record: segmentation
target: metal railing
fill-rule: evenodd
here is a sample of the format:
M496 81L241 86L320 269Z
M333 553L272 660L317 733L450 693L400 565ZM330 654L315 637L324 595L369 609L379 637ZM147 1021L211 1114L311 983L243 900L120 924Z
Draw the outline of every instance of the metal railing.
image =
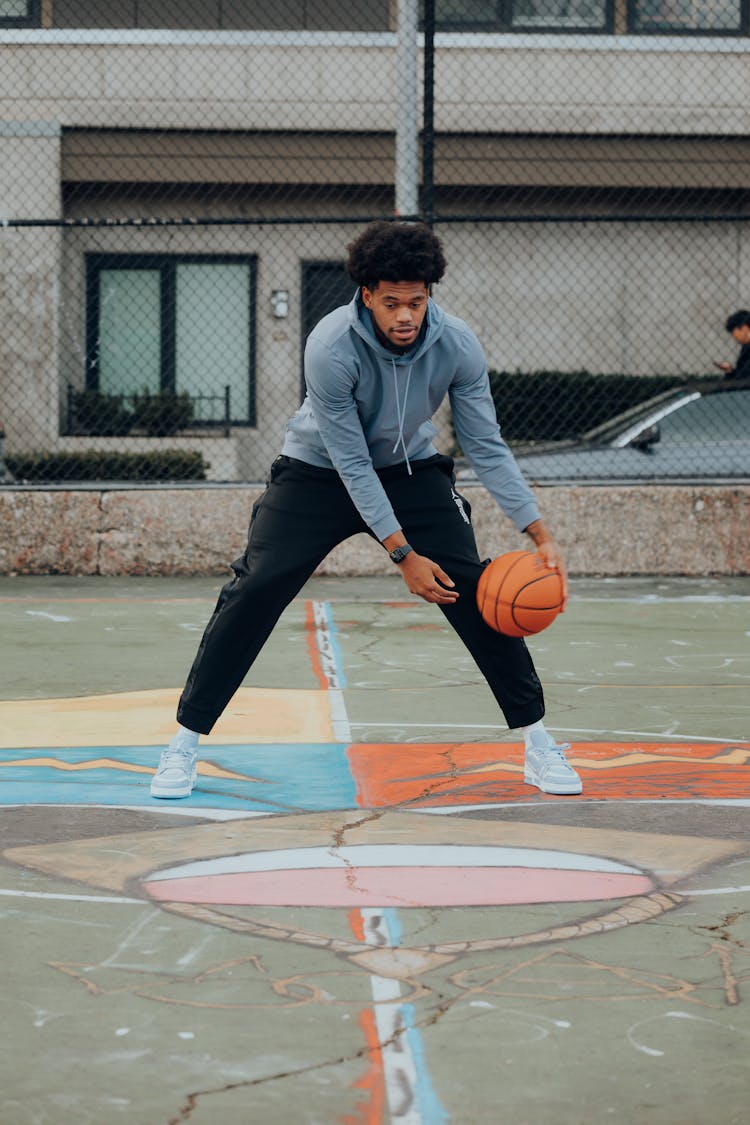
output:
M81 390L67 383L65 436L89 436L124 437L128 435L154 437L171 437L179 433L193 433L198 430L219 433L226 437L231 436L231 387L227 385L222 394L189 394L185 392L164 391L127 394L108 394L93 390ZM209 417L210 411L203 412L203 404L220 408L214 417Z

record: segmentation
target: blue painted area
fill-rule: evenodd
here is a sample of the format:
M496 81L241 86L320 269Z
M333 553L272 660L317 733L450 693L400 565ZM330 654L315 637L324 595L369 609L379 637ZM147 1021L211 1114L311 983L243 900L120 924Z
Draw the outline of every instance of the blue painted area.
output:
M200 777L191 797L179 800L180 805L266 812L319 811L356 807L356 784L350 772L345 745L335 744L214 745L203 750L201 760L246 777L230 778ZM0 751L0 805L28 804L144 805L154 808L175 802L154 800L150 795L151 774L158 761L158 747L90 747L73 749L45 748ZM69 771L46 763L44 759L84 768ZM84 766L99 759L108 759L113 764ZM10 765L21 760L27 765Z
M401 946L403 939L403 928L399 917L398 912L395 908L387 907L382 910L384 920L389 936L391 947L396 948Z
M418 1111L423 1125L442 1125L450 1120L450 1116L442 1104L432 1084L427 1067L422 1036L415 1024L415 1009L413 1004L401 1004L400 1009L406 1028L407 1039L416 1070L416 1098Z

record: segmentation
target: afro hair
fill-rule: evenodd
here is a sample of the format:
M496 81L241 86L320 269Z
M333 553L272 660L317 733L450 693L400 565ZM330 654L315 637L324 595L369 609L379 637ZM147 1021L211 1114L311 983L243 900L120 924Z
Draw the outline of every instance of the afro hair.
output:
M347 273L356 284L373 290L380 281L420 281L429 286L442 279L446 265L440 241L430 228L420 223L376 221L368 225L355 241L348 245Z

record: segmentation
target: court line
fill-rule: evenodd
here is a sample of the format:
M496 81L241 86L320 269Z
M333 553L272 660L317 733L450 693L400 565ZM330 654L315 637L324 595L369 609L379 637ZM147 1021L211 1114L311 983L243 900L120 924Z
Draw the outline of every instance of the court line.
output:
M113 896L77 895L73 894L38 892L4 889L0 889L0 895L9 897L86 902L145 905L144 899L129 898Z
M75 809L117 809L142 813L189 817L221 821L256 818L279 815L274 811L253 811L222 809L209 806L180 806L175 804L154 806L148 805L125 805L121 804L104 806L92 803L75 804ZM70 804L63 802L46 802L30 802L6 804L2 805L3 810L18 808L59 808L70 809Z
M425 807L413 806L419 814L438 815L449 815L456 813L500 809L525 809L533 807L551 808L548 801L528 800L522 802L514 801ZM618 806L626 804L641 805L645 804L679 806L695 805L706 806L725 806L741 808L750 808L750 798L617 798L616 802ZM612 806L612 798L582 798L578 796L570 798L559 796L555 798L555 807L563 803L580 805L582 800L588 805L599 804Z
M740 886L732 886L715 888L692 890L681 892L686 895L693 896L712 895L732 893L745 893L750 892L750 885L744 885Z
M329 602L313 600L311 604L317 658L315 671L319 678L326 686L330 705L332 727L335 739L340 742L348 743L352 741L351 729L343 693L346 681L336 627Z
M427 1125L415 1096L415 1086L432 1087L422 1052L413 1050L415 1036L419 1039L418 1030L411 1036L404 1034L404 1014L397 1002L401 995L400 981L369 973L375 1023L380 1044L380 1062L385 1093L393 1118L397 1117L407 1125ZM352 743L351 729L343 691L346 681L342 654L338 641L337 631L330 602L314 600L307 605L312 609L315 645L312 654L316 675L327 688L334 734L341 742ZM382 912L362 909L361 916L366 934L376 945L383 941L390 945L392 939ZM340 844L331 845L331 854L340 852ZM404 1094L408 1105L403 1109Z
M555 725L554 731L566 734L625 735L641 738L654 738L666 741L693 741L723 744L730 743L748 743L747 737L733 738L719 738L711 736L645 731L637 731L600 728L568 728ZM420 729L440 729L460 730L464 729L481 730L490 730L502 734L510 730L501 723L488 724L457 722L453 723L445 722L373 722L349 722L352 729L380 728L391 729L413 728Z

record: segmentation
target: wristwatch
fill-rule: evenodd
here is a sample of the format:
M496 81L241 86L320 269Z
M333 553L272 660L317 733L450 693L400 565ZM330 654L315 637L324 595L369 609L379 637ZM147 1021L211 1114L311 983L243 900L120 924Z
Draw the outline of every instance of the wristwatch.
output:
M402 563L407 556L414 549L408 544L404 544L389 551L389 556L392 561L397 564Z

